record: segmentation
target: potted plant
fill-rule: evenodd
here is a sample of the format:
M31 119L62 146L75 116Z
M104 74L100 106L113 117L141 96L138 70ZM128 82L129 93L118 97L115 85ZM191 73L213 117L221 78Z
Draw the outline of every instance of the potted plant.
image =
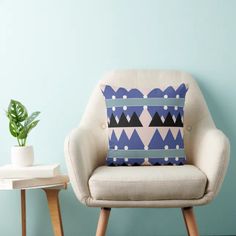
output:
M33 146L27 146L26 143L29 132L38 124L39 120L36 120L36 119L40 113L39 111L33 112L29 117L27 110L23 104L18 101L14 100L11 100L6 113L9 120L9 130L12 136L16 138L18 143L18 145L13 146L11 150L11 161L13 165L22 166L31 166L33 163L34 159Z

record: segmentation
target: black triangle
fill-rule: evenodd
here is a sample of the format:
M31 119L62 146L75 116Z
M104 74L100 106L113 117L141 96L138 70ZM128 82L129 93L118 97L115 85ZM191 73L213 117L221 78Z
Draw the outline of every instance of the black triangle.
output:
M170 113L171 112L169 112L166 117L165 121L164 122L164 126L168 127L172 127L176 125L175 124Z
M130 127L142 127L142 125L139 119L139 118L135 112L134 112L131 117L129 124Z
M153 117L149 125L149 127L163 126L163 123L158 113L156 112Z
M177 127L183 127L183 124L180 113L179 113L176 120L175 125Z
M154 163L154 165L158 166L162 165L158 162Z
M128 163L127 165L124 161L121 165L122 166L128 166Z
M113 166L117 166L113 163L111 163L108 165L112 167Z
M170 162L166 165L173 166L173 163Z
M135 163L132 164L132 166L140 166L140 164L139 164L135 162Z
M122 113L118 123L118 127L129 127L129 123L124 113Z
M110 124L109 122L108 127L117 127L117 123L115 118L113 114L112 113L110 120Z

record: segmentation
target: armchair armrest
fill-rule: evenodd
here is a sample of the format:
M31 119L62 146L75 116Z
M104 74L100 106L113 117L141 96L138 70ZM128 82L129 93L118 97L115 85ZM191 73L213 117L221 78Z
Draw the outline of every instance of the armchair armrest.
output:
M192 164L196 166L200 169L206 174L208 181L207 187L206 189L206 193L211 193L212 198L216 196L219 191L223 181L228 166L230 153L230 143L228 139L223 132L218 129L212 126L208 128L201 124L195 128L200 130L196 131L195 142L193 146L193 157ZM199 123L205 123L204 122Z
M80 126L80 127L73 130L71 132L66 138L64 146L65 157L67 166L68 172L73 189L77 197L83 204L87 204L87 200L90 196L88 185L88 181L92 173L97 166L101 165L99 156L100 152L97 143L97 138L89 128Z

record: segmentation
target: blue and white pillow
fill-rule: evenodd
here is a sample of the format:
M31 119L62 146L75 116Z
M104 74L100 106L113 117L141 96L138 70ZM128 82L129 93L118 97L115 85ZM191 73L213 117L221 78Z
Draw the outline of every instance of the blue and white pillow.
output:
M156 88L150 90L146 89L139 90L135 88L130 89L120 87L118 88L107 85L101 87L105 99L107 110L107 118L109 134L109 146L107 158L107 165L111 166L155 165L183 165L186 160L184 149L183 132L183 123L185 96L188 89L184 83L175 88L170 86L163 90Z

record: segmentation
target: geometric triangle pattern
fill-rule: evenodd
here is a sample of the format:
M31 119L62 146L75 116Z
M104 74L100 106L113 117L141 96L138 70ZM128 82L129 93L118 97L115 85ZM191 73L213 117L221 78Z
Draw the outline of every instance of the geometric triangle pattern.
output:
M118 117L118 121L116 120L114 115L113 114L112 112L110 119L109 117L108 127L142 127L142 125L140 121L138 116L137 115L135 111L130 118L131 119L127 119L127 118L123 112L121 115L119 119Z
M151 121L149 126L152 127L158 127L162 126L169 127L183 127L183 124L180 113L179 113L177 117L175 119L175 116L172 116L170 112L169 112L163 122L161 118L158 113L159 112L155 112L155 113Z
M186 161L184 150L183 128L184 124L184 103L186 94L188 90L186 84L181 84L177 87L170 86L163 90L159 88L149 89L129 89L107 85L103 85L101 89L104 96L107 108L107 118L109 138L109 143L107 159L107 164L111 166L162 165L183 165Z

